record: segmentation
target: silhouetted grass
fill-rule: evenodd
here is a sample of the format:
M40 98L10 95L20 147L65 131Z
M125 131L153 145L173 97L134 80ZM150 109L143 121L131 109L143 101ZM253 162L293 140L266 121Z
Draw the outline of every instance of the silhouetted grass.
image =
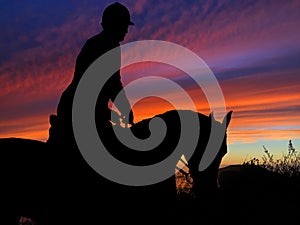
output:
M188 167L183 167L185 168L179 169L176 173L176 180L177 192L177 196L178 200L184 201L188 200L189 201L195 198L192 192L193 180L193 179L189 171Z
M254 157L244 162L243 165L255 165L273 172L284 175L290 177L298 177L300 174L300 156L299 152L297 152L293 145L291 140L289 140L287 151L288 152L284 153L282 157L278 159L274 158L274 155L264 146L263 145L264 153L264 154L261 159Z
M19 224L17 225L37 225L37 222L31 218L25 217L26 216L21 216L19 220Z

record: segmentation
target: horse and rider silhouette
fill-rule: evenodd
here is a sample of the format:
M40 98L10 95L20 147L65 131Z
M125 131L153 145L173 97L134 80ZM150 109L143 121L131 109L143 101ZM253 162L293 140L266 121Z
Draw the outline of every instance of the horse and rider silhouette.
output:
M119 221L143 224L143 222L157 222L157 218L163 218L171 220L176 218L176 212L178 205L175 173L176 163L173 169L174 175L161 182L149 185L141 186L124 185L111 181L97 173L83 158L77 146L72 127L72 105L75 93L80 80L90 65L100 56L114 48L118 48L128 32L129 26L133 26L128 9L123 5L117 2L105 8L102 15L102 31L86 41L77 57L73 79L61 95L56 114L50 115L50 122L49 137L46 143L32 140L26 140L4 139L0 141L1 149L6 155L5 159L1 160L3 189L2 194L4 207L8 218L21 214L27 214L37 218L43 224L70 224L75 223L94 224L106 218L111 222ZM134 114L123 88L120 72L119 70L111 76L100 91L97 99L95 111L95 121L99 136L108 152L117 159L128 164L138 166L147 166L163 160L172 154L178 143L181 132L181 123L179 113L187 116L196 115L201 125L201 133L195 150L188 160L187 164L194 181L193 192L199 199L204 196L212 196L218 188L218 171L222 158L227 152L227 138L226 131L231 118L232 111L228 112L224 117L223 121L219 122L214 119L212 113L208 116L189 110L173 110L154 116L165 121L167 129L166 134L162 142L151 151L136 151L125 145L115 136L114 127L120 123L114 119L120 117L126 125L123 129L130 129L135 136L140 139L147 139L151 134L149 127L150 122L153 118L146 119L134 124ZM217 155L205 171L199 171L198 167L211 134L212 125L217 126L217 132L224 134L223 140ZM109 102L113 102L121 114L112 118L112 112L109 106ZM120 64L121 56L119 55L114 60ZM121 99L118 103L114 102L117 96ZM183 149L182 155L186 154Z

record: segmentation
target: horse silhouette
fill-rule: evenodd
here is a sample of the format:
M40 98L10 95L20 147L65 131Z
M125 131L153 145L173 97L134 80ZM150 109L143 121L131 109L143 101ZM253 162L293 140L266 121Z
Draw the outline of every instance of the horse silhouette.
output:
M2 138L0 142L1 156L1 199L2 209L5 209L3 220L11 221L21 215L25 215L34 218L42 224L70 224L74 223L95 224L103 219L112 222L120 221L141 224L145 222L157 222L158 218L170 221L176 220L176 211L178 205L175 172L176 165L174 164L173 175L160 182L143 186L126 185L111 181L97 173L84 159L76 146L52 146L41 141L13 138ZM154 118L160 118L165 122L167 129L165 136L161 143L151 151L137 151L125 145L115 136L112 130L105 131L99 131L99 135L107 149L114 157L125 163L140 166L147 166L163 160L171 154L177 146L181 130L179 112L188 115L196 115L201 126L201 130L197 145L187 164L194 181L192 190L197 197L209 194L213 196L218 186L218 171L222 158L227 152L227 138L226 131L231 118L232 111L226 114L222 122L215 121L212 114L207 116L198 112L187 110L172 110L138 122L129 128L138 139L147 139L151 134L149 127L150 121ZM224 138L217 155L206 170L200 172L198 168L211 133L212 122L216 125L218 132L224 133ZM182 155L185 155L185 149L182 149Z

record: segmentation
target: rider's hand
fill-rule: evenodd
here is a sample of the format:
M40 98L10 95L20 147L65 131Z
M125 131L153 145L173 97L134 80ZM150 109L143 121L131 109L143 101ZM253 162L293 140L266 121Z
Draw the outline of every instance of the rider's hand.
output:
M130 110L129 115L128 117L124 116L122 118L123 121L127 128L128 125L133 125L134 123L134 119L133 112L134 111Z

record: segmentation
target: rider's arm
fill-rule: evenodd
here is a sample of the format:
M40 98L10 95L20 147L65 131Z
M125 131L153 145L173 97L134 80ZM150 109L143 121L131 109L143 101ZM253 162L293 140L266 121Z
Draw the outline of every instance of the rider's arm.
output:
M123 83L122 85L121 77L119 72L118 72L115 74L110 78L112 83L114 84L114 88L112 90L112 94L111 99L120 112L124 122L126 123L124 124L133 124L133 120L134 120L132 111L131 106L125 92L123 88ZM118 96L118 101L115 101L117 96Z

